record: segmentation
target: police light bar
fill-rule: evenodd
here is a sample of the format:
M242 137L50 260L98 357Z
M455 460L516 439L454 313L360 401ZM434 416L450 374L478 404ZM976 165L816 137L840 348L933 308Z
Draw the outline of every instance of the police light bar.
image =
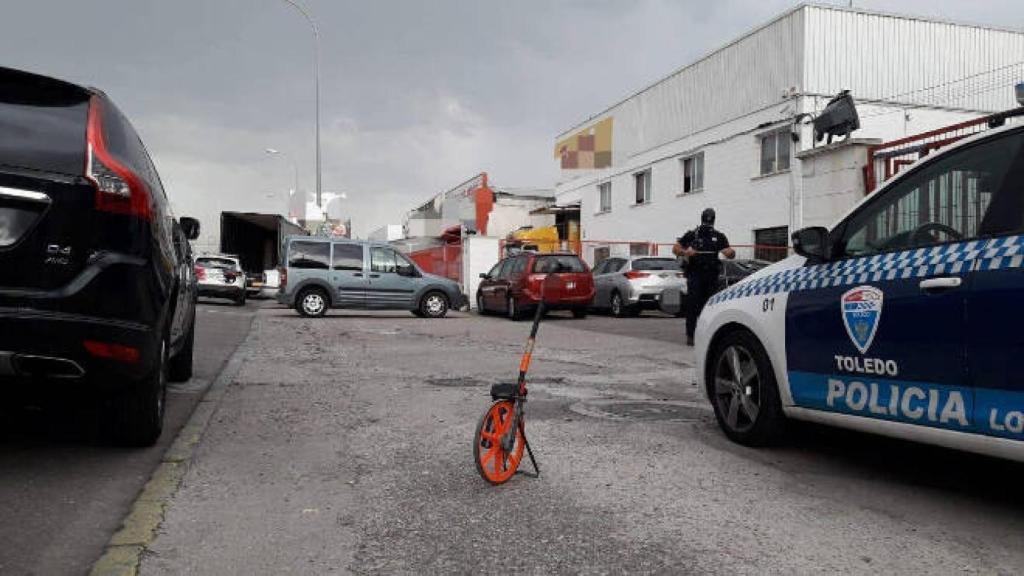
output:
M1022 106L1024 106L1024 82L1020 82L1015 87L1016 99L1018 103Z

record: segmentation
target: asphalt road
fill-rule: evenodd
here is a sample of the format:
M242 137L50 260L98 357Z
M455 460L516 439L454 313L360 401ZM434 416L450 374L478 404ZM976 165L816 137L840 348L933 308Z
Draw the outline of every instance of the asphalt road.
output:
M655 318L610 323L611 319L553 320L542 325L531 371L526 429L543 471L538 479L520 476L501 487L491 487L478 477L472 458L472 434L487 405L490 383L514 380L529 324L458 313L445 320L418 319L407 313L336 313L318 321L300 318L290 310L260 309L252 336L238 352L245 362L226 390L154 542L143 556L141 574L413 574L462 573L558 574L685 573L744 574L785 573L1018 573L1024 564L1024 500L1020 486L1024 468L1017 464L863 435L796 425L786 446L754 451L725 440L692 379L692 352L677 341L627 336L598 328L656 334L654 327L676 323Z
M99 556L111 535L117 530L135 498L205 390L247 334L258 303L241 308L205 300L198 306L194 377L188 382L170 385L165 430L156 446L146 449L121 449L104 446L96 439L88 422L89 416L66 402L41 408L5 406L0 413L0 574L72 575L86 573Z
M679 318L656 311L643 311L640 316L617 318L605 313L592 313L583 321L576 321L569 313L557 312L550 315L548 320L555 322L561 327L578 330L638 338L680 344L685 341L685 319Z

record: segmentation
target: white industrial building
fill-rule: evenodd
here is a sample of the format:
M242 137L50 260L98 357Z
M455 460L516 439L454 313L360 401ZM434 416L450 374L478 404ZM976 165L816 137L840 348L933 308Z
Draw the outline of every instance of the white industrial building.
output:
M652 250L646 243L671 243L686 230L695 227L705 206L718 210L718 225L735 245L786 243L790 231L809 225L827 225L865 195L863 169L866 145L927 131L1014 107L1014 84L1024 79L1024 32L825 5L801 5L602 111L589 114L590 118L558 135L554 152L563 165L556 191L557 206L579 206L584 253L592 263L612 252ZM810 126L793 127L798 114L819 112L841 90L850 90L856 101L862 127L847 142L815 144Z

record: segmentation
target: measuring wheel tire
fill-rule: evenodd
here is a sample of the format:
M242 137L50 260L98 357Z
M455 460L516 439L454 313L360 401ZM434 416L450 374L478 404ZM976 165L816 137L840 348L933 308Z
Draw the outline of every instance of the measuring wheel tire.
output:
M782 411L774 372L766 352L755 336L745 331L737 331L729 334L716 344L710 357L707 369L707 392L712 401L716 418L724 433L735 442L752 447L766 446L779 443L785 430L785 417Z
M329 306L327 293L321 288L306 288L301 291L298 296L295 303L295 308L299 314L305 317L318 318L325 315Z
M512 424L515 407L514 402L507 400L500 400L493 403L481 419L474 436L474 458L477 469L482 478L493 485L503 484L514 476L522 459L525 445L521 420L515 434L512 449L506 453L501 446L501 437L507 432Z

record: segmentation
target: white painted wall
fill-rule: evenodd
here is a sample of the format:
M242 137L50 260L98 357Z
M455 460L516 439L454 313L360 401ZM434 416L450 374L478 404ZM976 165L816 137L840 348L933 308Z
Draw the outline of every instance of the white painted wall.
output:
M800 157L803 191L798 190L798 205L802 199L802 221L798 227L815 226L831 226L836 219L865 197L863 170L866 163L868 145L879 141L855 139L847 142L841 142L800 153Z
M476 309L475 296L481 280L478 275L488 272L500 259L499 238L476 236L468 236L464 238L463 251L463 289L470 301L471 308Z

